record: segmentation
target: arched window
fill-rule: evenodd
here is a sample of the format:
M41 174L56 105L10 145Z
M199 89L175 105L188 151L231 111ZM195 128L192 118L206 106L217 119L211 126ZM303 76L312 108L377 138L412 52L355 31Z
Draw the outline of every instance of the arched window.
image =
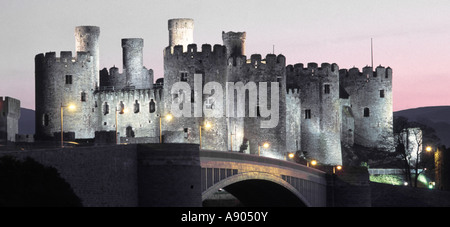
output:
M364 117L369 117L370 116L370 112L369 108L364 108Z
M119 109L119 114L124 114L125 113L125 109L123 101L120 101L118 111Z
M105 102L103 106L103 114L105 115L109 114L109 106L107 102Z
M156 105L153 99L152 98L149 104L149 111L150 113L154 113L156 110Z
M134 109L134 113L139 113L140 109L140 103L139 105L138 100L135 100Z

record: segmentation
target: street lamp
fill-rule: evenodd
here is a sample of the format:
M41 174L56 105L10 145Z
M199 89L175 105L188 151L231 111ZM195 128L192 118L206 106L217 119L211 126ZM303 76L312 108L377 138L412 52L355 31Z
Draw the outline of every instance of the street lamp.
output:
M118 142L118 113L121 112L119 113L123 114L128 112L128 109L124 108L118 109L116 106L115 117L115 126L116 126L115 130L116 144L120 144Z
M160 143L162 143L162 116L160 116L159 119L159 127L160 139ZM173 118L174 117L170 114L168 114L164 117L166 120L167 121L171 121Z
M199 144L201 150L202 148L202 126L200 123L199 128ZM208 122L206 122L204 126L206 130L207 129L208 129L212 127L212 125Z
M342 166L340 165L336 165L338 166L333 166L333 174L337 173L335 172L338 171L342 170Z
M291 152L292 153L288 153L288 157L291 159L293 159L295 156L295 154Z
M312 160L309 162L307 162L307 167L310 167L310 165L314 166L317 165L317 161L316 160Z
M60 107L61 121L61 146L63 149L64 145L63 132L64 131L63 122L64 108L68 108L70 110L74 110L75 108L76 107L72 104L71 104L67 106L63 106L62 102Z
M262 147L263 145L263 148L269 148L270 146L271 145L267 142L263 143ZM260 149L261 145L259 143L258 145L258 156L260 156Z
M426 149L427 152L431 152L432 151L432 147L431 146L427 146Z

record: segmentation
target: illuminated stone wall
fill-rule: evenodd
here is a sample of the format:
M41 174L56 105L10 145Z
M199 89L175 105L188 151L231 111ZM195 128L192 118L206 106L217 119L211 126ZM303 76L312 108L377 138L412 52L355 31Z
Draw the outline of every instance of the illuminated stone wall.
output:
M286 71L287 77L288 88L297 88L300 90L301 108L301 135L301 148L303 152L307 152L307 156L312 159L315 159L322 163L331 164L342 164L341 141L340 137L342 116L340 99L339 94L339 73L338 66L334 64L323 63L320 68L316 63L309 63L306 68L301 64L292 65L288 66Z
M374 72L371 67L367 67L363 68L362 72L356 68L340 71L340 78L341 84L351 97L351 105L354 118L355 129L354 134L354 142L360 145L373 148L391 148L393 145L393 133L392 129L393 123L393 107L392 84L392 71L389 67L385 68L379 65Z

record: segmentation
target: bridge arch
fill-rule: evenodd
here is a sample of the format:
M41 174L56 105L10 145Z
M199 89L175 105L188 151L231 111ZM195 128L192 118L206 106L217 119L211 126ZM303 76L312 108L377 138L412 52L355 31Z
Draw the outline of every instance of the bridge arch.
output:
M222 189L228 192L240 200L244 204L248 206L305 206L310 207L311 205L307 199L294 187L280 177L269 173L259 172L244 172L229 177L218 182L210 187L202 193L202 202L209 198L215 193Z

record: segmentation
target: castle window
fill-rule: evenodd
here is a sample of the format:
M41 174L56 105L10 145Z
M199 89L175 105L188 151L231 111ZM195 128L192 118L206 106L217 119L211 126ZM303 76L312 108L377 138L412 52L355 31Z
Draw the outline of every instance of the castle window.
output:
M305 112L305 119L311 119L311 110L310 109L306 109Z
M330 94L330 86L331 85L327 84L325 85L324 86L324 93L326 94Z
M180 72L180 81L187 82L188 77L188 73L186 72Z
M385 96L385 91L384 90L380 90L380 98L384 98Z
M72 84L72 75L65 75L65 84Z
M370 112L369 108L364 108L364 117L369 117L370 116Z
M120 101L118 111L119 109L119 114L124 114L125 113L125 109L124 105L122 101Z
M48 126L49 124L49 118L48 114L44 114L43 117L43 126Z
M109 114L109 106L107 102L105 102L105 104L103 106L103 114L105 115Z
M87 97L86 92L81 92L81 101L84 102L86 101L86 95Z
M134 106L134 113L139 113L140 109L140 103L139 105L138 100L136 100Z
M189 129L188 128L184 128L184 138L187 139L189 134Z
M149 111L150 113L154 113L156 110L156 105L153 99L152 98L149 104Z

